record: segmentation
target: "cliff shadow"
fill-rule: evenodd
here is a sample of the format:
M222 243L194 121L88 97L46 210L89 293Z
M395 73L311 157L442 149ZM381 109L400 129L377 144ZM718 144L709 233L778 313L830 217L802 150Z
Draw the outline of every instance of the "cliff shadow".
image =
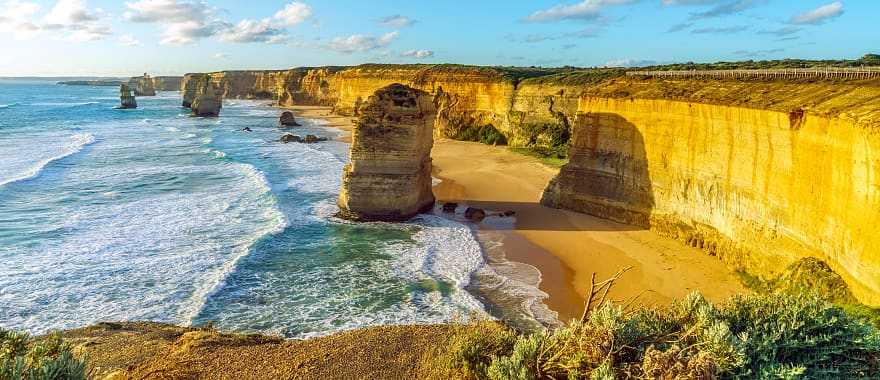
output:
M572 128L572 140L569 152L569 162L561 168L560 172L548 185L540 202L546 206L579 212L625 224L646 229L650 227L650 216L655 204L653 184L649 168L648 157L643 134L635 125L618 113L581 113L576 116Z
M569 161L545 187L541 202L506 201L502 199L482 200L493 197L469 198L467 189L435 191L440 199L446 199L496 212L512 211L516 213L515 227L501 222L499 229L557 231L615 231L642 230L650 228L650 216L654 206L654 197L645 141L641 131L633 124L620 115L613 113L578 113L573 119L571 144L569 150ZM492 229L496 226L484 222L482 226ZM578 213L592 216L597 218L584 217ZM506 186L502 182L495 186Z

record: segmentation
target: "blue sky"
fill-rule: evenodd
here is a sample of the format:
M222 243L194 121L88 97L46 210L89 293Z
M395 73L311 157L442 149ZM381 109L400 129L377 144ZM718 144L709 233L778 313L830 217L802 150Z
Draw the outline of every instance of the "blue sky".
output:
M101 0L0 0L0 76L31 75L131 75L142 72L169 75L191 72L238 69L276 69L300 66L350 65L368 62L395 63L456 63L486 65L588 66L629 65L672 62L791 58L856 58L866 53L880 53L880 29L876 26L880 0L608 0L454 1L302 0L298 1L166 0L105 1Z

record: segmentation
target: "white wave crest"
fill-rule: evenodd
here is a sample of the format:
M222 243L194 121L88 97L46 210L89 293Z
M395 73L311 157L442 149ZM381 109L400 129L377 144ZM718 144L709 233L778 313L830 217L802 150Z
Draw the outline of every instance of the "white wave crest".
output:
M89 133L80 133L72 136L71 141L60 149L59 153L53 156L41 160L36 163L24 171L16 174L9 178L0 178L0 186L4 186L11 183L33 179L37 177L49 163L65 158L79 152L87 146L95 142L94 136Z

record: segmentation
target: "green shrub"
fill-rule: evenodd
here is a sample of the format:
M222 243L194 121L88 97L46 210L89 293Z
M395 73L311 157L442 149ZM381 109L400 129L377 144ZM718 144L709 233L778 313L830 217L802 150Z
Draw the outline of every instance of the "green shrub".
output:
M86 379L86 368L85 361L75 358L71 351L70 345L64 342L58 333L37 339L32 339L26 334L0 329L0 379L56 380L67 379Z
M440 352L431 353L426 364L430 369L431 378L440 379L483 379L488 378L487 369L494 359L501 355L510 353L518 339L516 333L510 329L498 323L486 321L481 321L473 323L453 326L454 331Z
M880 336L873 326L846 314L843 310L815 295L765 294L736 297L717 306L695 293L662 309L645 309L628 313L612 304L593 311L585 323L575 322L564 328L548 332L518 337L513 345L496 346L486 372L474 372L479 378L500 379L601 379L622 378L702 379L801 378L845 379L876 378L880 375ZM489 356L480 356L480 366L484 365ZM460 347L457 352L470 352Z
M457 140L480 142L489 145L507 145L507 140L505 136L491 124L488 124L480 127L468 126L462 128L452 137Z

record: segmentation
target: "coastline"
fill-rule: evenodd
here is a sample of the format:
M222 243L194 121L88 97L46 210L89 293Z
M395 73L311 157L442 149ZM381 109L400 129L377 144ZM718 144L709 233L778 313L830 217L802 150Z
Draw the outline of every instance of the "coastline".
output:
M516 222L512 225L498 225L486 222L477 224L477 235L500 234L503 252L507 260L532 266L540 272L539 289L548 295L543 303L558 315L558 320L563 322L580 317L593 272L598 280L609 278L624 267L633 267L618 280L609 294L609 299L619 302L630 302L647 307L662 305L699 289L708 300L720 301L730 296L748 292L736 275L729 271L721 261L698 250L646 230L573 212L543 207L539 202L543 189L559 170L542 163L536 158L515 153L507 149L477 143L437 139L433 149L434 176L443 181L433 188L438 202L456 202L493 211L516 211ZM309 106L282 107L291 110L299 117L321 119L327 122L326 126L351 131L353 118L331 114L331 107ZM350 142L350 135L341 140Z

